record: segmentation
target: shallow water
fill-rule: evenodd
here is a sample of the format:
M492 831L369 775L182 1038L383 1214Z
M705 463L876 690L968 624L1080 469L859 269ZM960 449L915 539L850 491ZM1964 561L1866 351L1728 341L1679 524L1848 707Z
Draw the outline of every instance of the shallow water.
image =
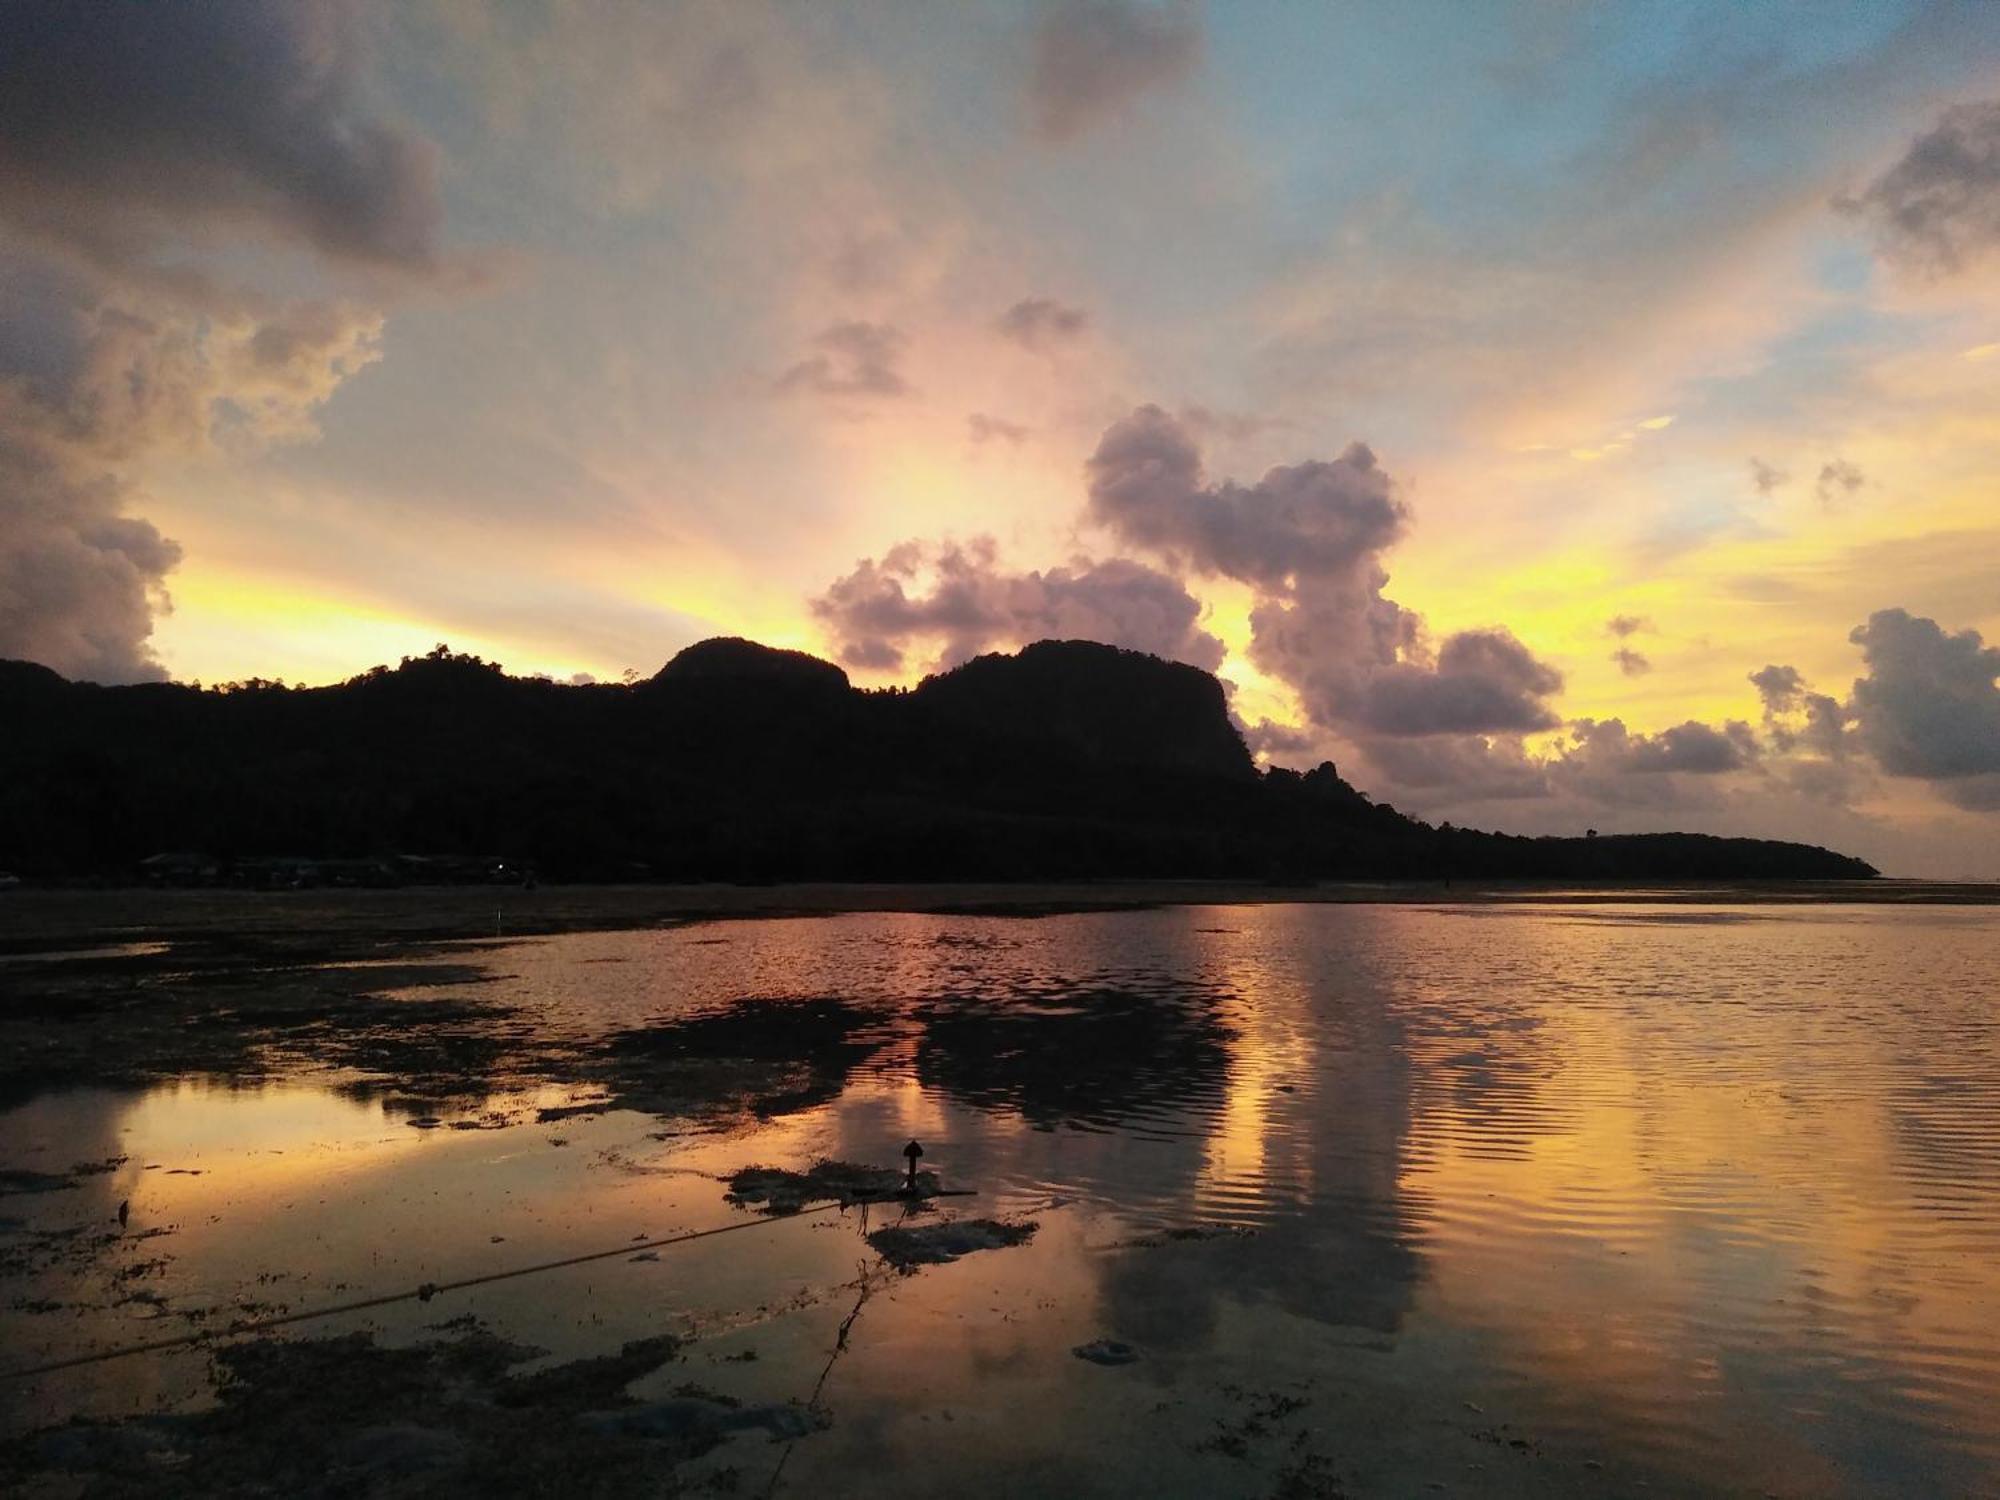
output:
M887 1277L862 1236L901 1210L824 1210L730 1235L299 1325L301 1335L369 1327L396 1341L461 1313L567 1358L663 1330L697 1335L670 1378L761 1401L818 1396L832 1425L788 1446L751 1433L698 1461L761 1494L782 1457L781 1491L1264 1494L1458 1492L1983 1493L2000 1485L2000 913L1954 908L1420 907L1270 905L1016 919L872 914L538 939L451 955L484 982L410 992L513 1009L504 1026L587 1051L609 1035L642 1038L641 1067L498 1079L493 1097L415 1105L386 1077L305 1068L258 1088L193 1077L159 1089L48 1094L0 1117L0 1167L60 1177L78 1163L112 1166L0 1199L0 1327L9 1367L469 1277L742 1219L720 1180L748 1163L800 1167L822 1157L892 1165L913 1136L946 1185L978 1190L943 1212L1035 1221L1033 1241ZM8 1428L203 1400L209 1365L201 1351L164 1351L6 1384L0 1407ZM676 1109L670 1066L718 1048L759 1061L739 1095ZM1071 1356L1097 1338L1130 1344L1139 1358L1111 1368Z

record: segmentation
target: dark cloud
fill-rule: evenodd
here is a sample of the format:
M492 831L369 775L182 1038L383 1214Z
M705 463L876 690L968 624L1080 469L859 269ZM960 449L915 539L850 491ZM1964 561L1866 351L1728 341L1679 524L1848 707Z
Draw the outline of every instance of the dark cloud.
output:
M1199 449L1184 424L1150 404L1108 429L1086 465L1091 516L1129 543L1168 555L1198 572L1225 575L1270 591L1287 591L1298 581L1351 576L1402 535L1409 515L1369 447L1352 443L1338 459L1272 468L1253 486L1206 483Z
M340 301L283 301L221 284L197 268L200 253L248 242L298 244L326 261L422 275L442 270L433 148L362 108L360 28L345 0L300 0L297 4L73 5L26 0L0 9L0 656L26 656L74 676L116 682L164 675L147 643L180 547L128 511L142 503L146 468L163 457L311 437L313 412L343 380L374 358L382 314Z
M1936 783L1937 789L1945 800L1962 809L1975 812L2000 812L2000 774L1988 773Z
M1048 0L1035 27L1026 97L1033 129L1045 142L1069 142L1126 113L1146 91L1175 82L1192 72L1202 52L1201 26L1192 11L1182 6L1167 8L1122 0Z
M974 412L968 415L968 433L972 442L979 444L995 441L1005 442L1010 445L1020 445L1029 434L1029 429L1023 425L983 413Z
M843 321L827 327L811 341L817 351L787 369L773 385L782 394L804 393L832 397L900 397L912 389L896 367L907 341L901 331L889 325L858 321Z
M1321 736L1309 729L1277 723L1264 717L1255 726L1243 726L1242 731L1247 746L1253 754L1266 756L1281 761L1296 761L1316 755L1321 747Z
M1834 698L1811 690L1800 672L1792 666L1771 664L1747 676L1760 693L1765 729L1774 747L1781 752L1801 748L1829 757L1840 757L1846 749L1844 738L1848 711Z
M1582 719L1572 725L1570 742L1563 752L1564 759L1588 771L1649 775L1675 772L1699 775L1714 775L1748 768L1761 753L1751 726L1740 721L1730 721L1721 728L1691 720L1650 735L1628 731L1621 719L1600 720Z
M1789 475L1784 471L1754 456L1749 461L1749 465L1753 487L1760 496L1767 496L1788 481Z
M198 4L79 5L57 0L19 0L0 9L0 216L33 234L84 248L95 258L128 259L167 234L206 242L255 231L302 243L325 255L412 270L435 266L440 215L435 153L429 142L370 116L361 103L359 28L351 6L340 0L299 0L276 6L253 0L202 0Z
M1862 470L1848 460L1836 459L1823 464L1816 481L1816 494L1823 504L1831 505L1858 492L1866 482Z
M1086 464L1090 515L1125 543L1159 554L1183 569L1237 579L1253 588L1251 659L1296 692L1310 720L1322 728L1393 736L1532 731L1560 722L1542 700L1561 688L1562 677L1501 628L1461 632L1431 651L1419 617L1381 594L1387 580L1380 554L1403 535L1410 518L1392 480L1365 444L1352 443L1338 459L1271 468L1255 485L1209 480L1190 427L1156 406L1146 406L1109 428Z
M0 657L37 661L75 678L106 682L153 680L166 675L147 647L154 611L166 608L164 578L180 559L180 548L145 521L122 514L127 488L112 477L73 464L59 447L39 445L12 433L0 436ZM0 405L0 420L12 415Z
M1421 651L1421 620L1378 592L1386 577L1378 573L1350 585L1321 585L1300 599L1261 597L1252 607L1250 658L1261 670L1292 687L1310 721L1324 728L1342 728L1357 714L1372 676Z
M1534 658L1524 645L1503 629L1460 632L1446 639L1432 663L1396 662L1371 673L1358 697L1342 706L1344 719L1361 731L1394 736L1449 734L1526 733L1555 727L1559 721L1542 700L1561 689L1562 675Z
M1616 615L1607 621L1605 627L1607 633L1617 638L1624 639L1643 631L1648 631L1653 628L1651 620L1642 617L1627 615Z
M1084 310L1042 297L1029 297L1021 300L1008 309L997 322L998 331L1006 338L1033 352L1049 352L1082 338L1089 325L1088 315Z
M1883 255L1906 268L1935 277L1955 273L1984 258L2000 245L2000 100L1948 107L1933 129L1915 139L1903 157L1855 197L1838 201L1841 210L1862 216L1872 224Z
M1552 792L1548 763L1528 755L1519 740L1470 735L1409 739L1361 739L1360 743L1368 762L1398 797L1442 794L1452 803L1467 801L1513 801L1549 797Z
M1824 756L1837 758L1845 753L1847 727L1852 717L1851 709L1826 694L1808 692L1804 696L1805 727L1797 736L1797 743Z
M1748 675L1748 680L1757 688L1767 716L1794 711L1799 705L1803 690L1804 679L1797 668L1787 665L1770 664Z
M373 358L382 319L365 310L329 303L271 304L209 296L192 306L158 289L126 286L94 267L0 249L0 656L33 659L73 677L128 682L164 675L148 647L154 613L168 608L164 579L180 558L179 546L127 511L141 496L133 475L156 457L309 436L312 410L347 376Z
M1741 720L1712 724L1691 720L1653 733L1633 732L1620 719L1576 719L1547 755L1529 753L1519 733L1510 731L1403 738L1377 732L1351 714L1341 735L1365 756L1370 786L1428 813L1513 818L1554 832L1601 814L1613 826L1655 826L1668 815L1685 827L1832 842L1832 817L1850 841L1884 833L1856 807L1880 792L1880 775L1923 778L1944 801L1970 813L2000 813L2000 647L1988 646L1976 630L1947 633L1932 620L1885 609L1851 634L1868 667L1846 703L1815 688L1796 667L1773 663L1747 674L1763 705L1762 734ZM1374 679L1362 672L1344 680L1367 688ZM1499 802L1524 810L1502 815Z
M1782 784L1803 798L1835 808L1846 808L1872 791L1875 782L1863 766L1851 760L1798 759L1784 763L1778 770Z
M1855 682L1848 708L1860 742L1888 774L1932 779L1948 797L1957 782L2000 773L2000 647L1986 646L1979 632L1969 629L1948 635L1933 619L1912 616L1901 608L1878 611L1849 637L1862 648L1867 674Z
M810 603L844 663L861 669L899 671L914 647L940 642L936 665L948 667L997 646L1014 646L1046 638L1085 638L1143 651L1213 671L1223 659L1222 642L1199 627L1200 605L1175 578L1123 559L1016 573L1002 569L990 538L963 545L904 542L878 560L866 559Z
M1652 670L1652 661L1641 652L1627 647L1620 647L1611 653L1610 660L1618 665L1622 674L1629 677L1644 675Z

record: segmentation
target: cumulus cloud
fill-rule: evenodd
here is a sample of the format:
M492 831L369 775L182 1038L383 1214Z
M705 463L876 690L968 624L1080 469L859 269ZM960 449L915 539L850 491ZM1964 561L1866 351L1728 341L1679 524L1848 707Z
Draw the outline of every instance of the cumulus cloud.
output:
M984 413L975 412L968 415L968 434L972 442L979 444L997 441L1017 446L1027 438L1030 430L1024 425Z
M1198 447L1185 424L1150 404L1110 427L1086 464L1091 516L1128 542L1165 554L1198 572L1228 576L1273 591L1288 590L1299 579L1329 579L1352 574L1404 534L1409 512L1395 496L1392 481L1365 444L1352 443L1338 459L1271 468L1255 485L1207 484Z
M281 7L232 3L103 9L29 2L0 11L0 655L36 659L70 675L115 682L163 675L147 643L180 547L131 511L142 504L147 468L162 457L310 438L317 407L376 354L383 314L347 300L283 300L221 283L195 268L202 253L243 243L301 247L321 261L422 276L441 269L432 148L361 108L359 33L346 3L317 0Z
M1514 802L1551 796L1550 768L1546 760L1528 754L1519 740L1466 735L1411 739L1357 739L1367 761L1397 797L1413 795L1420 799L1441 793L1452 803L1500 801Z
M252 230L305 244L323 255L420 271L435 266L440 219L435 150L427 141L371 116L361 104L359 26L346 0L305 0L278 6L242 0L104 9L54 0L23 0L0 11L0 217L38 237L65 242L99 258L129 259L168 232L215 240Z
M1748 675L1748 679L1757 689L1767 716L1788 712L1798 707L1802 693L1804 680L1797 668L1789 665L1770 664Z
M1201 606L1176 579L1130 560L1086 561L1042 571L1009 572L999 564L995 542L985 537L963 545L904 542L877 559L865 559L810 604L843 662L861 669L899 671L917 646L937 646L936 667L949 667L997 646L1015 646L1046 638L1086 638L1150 653L1213 671L1223 659L1222 643L1199 626Z
M1046 353L1074 342L1088 330L1089 316L1084 310L1045 297L1028 297L1014 304L997 321L997 329L1004 337L1032 352Z
M1862 810L1885 776L1923 779L1946 801L1969 813L2000 813L2000 651L1969 629L1955 634L1902 610L1884 610L1851 634L1868 667L1846 702L1819 690L1794 666L1772 663L1747 674L1764 709L1761 729L1736 719L1714 724L1691 720L1650 733L1632 730L1619 718L1577 718L1543 751L1530 750L1519 734L1495 733L1398 738L1353 728L1340 736L1361 754L1363 784L1429 817L1448 815L1549 832L1574 832L1587 824L1640 829L1666 827L1800 839L1851 848L1895 849L1896 831ZM1262 738L1277 756L1291 753L1280 726L1263 726Z
M147 648L154 610L166 608L163 579L180 558L180 548L146 521L120 514L128 492L114 477L75 469L59 449L45 448L9 435L0 440L0 656L38 661L70 676L111 683L155 679L165 675ZM0 404L0 421L13 415Z
M1176 82L1191 73L1202 52L1202 35L1198 18L1185 6L1167 8L1124 0L1048 0L1034 29L1026 99L1033 129L1045 142L1069 142L1127 113L1147 91Z
M1629 647L1620 647L1612 652L1610 658L1620 669L1621 673L1628 677L1644 675L1652 670L1652 661L1642 653Z
M1568 741L1559 751L1562 757L1588 770L1651 775L1676 772L1697 775L1714 775L1744 769L1756 760L1760 751L1753 729L1743 721L1729 721L1719 728L1693 719L1652 734L1630 732L1620 719L1581 719L1572 724Z
M1561 689L1562 678L1503 628L1459 632L1432 648L1418 616L1382 594L1388 578L1380 556L1404 534L1410 518L1393 481L1365 444L1353 443L1337 459L1270 468L1254 485L1210 480L1189 425L1155 406L1144 406L1108 429L1086 464L1090 517L1123 541L1192 572L1235 579L1253 588L1251 660L1294 690L1311 722L1324 728L1389 736L1535 731L1560 722L1543 700Z
M1748 680L1757 688L1762 705L1764 727L1775 749L1786 752L1798 747L1828 758L1841 758L1847 750L1846 729L1850 716L1849 709L1832 696L1812 690L1799 670L1789 665L1770 664L1748 675Z
M1865 483L1865 477L1859 466L1845 459L1834 459L1823 465L1816 480L1816 493L1822 504L1831 505L1850 497L1861 489Z
M369 310L331 303L272 304L209 299L192 308L160 293L121 286L95 273L29 256L0 257L0 634L0 656L25 657L79 678L125 682L163 675L147 646L153 614L169 607L164 580L182 553L151 524L125 513L139 495L137 475L156 457L310 437L313 412L343 380L374 358L382 318Z
M1605 628L1608 634L1620 639L1628 638L1633 635L1653 628L1651 621L1643 617L1628 615L1616 615L1606 621Z
M1242 730L1246 745L1254 755L1292 759L1310 756L1320 748L1320 736L1309 729L1277 723L1266 716L1253 725L1243 726Z
M1431 662L1397 661L1369 675L1364 689L1353 702L1343 705L1344 716L1360 729L1378 734L1406 736L1477 733L1523 733L1552 728L1559 722L1542 700L1561 689L1562 675L1536 659L1519 641L1502 628L1461 632L1447 638Z
M1838 206L1871 222L1882 253L1893 262L1923 274L1941 276L1955 273L1984 258L2000 245L2000 100L1957 105L1945 110L1933 129L1916 138L1903 156L1856 197L1839 200Z
M1849 637L1862 650L1867 673L1854 684L1849 706L1859 740L1889 775L1930 778L1947 797L1957 792L1961 805L1984 805L1984 785L1976 779L2000 773L2000 647L1987 646L1976 629L1947 634L1936 622L1895 608L1876 612Z
M829 326L811 341L816 351L789 367L773 385L782 394L804 393L830 397L900 397L912 389L897 367L907 341L905 335L893 326L862 321L842 321Z

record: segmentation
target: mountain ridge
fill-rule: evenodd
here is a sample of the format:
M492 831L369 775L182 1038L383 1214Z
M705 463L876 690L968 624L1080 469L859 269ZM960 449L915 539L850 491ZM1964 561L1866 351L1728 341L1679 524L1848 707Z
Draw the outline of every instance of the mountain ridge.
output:
M221 861L279 855L348 860L397 854L502 854L563 879L740 880L1021 880L1090 877L1373 878L1865 878L1877 872L1861 861L1813 846L1680 833L1534 839L1427 824L1355 790L1328 762L1310 772L1255 768L1212 674L1097 642L1047 641L975 658L909 689L857 690L834 663L725 636L687 647L650 678L622 684L569 684L518 676L447 647L319 689L257 681L214 688L162 683L115 687L72 682L31 663L0 663L0 867L47 876L122 878L163 850L202 850Z

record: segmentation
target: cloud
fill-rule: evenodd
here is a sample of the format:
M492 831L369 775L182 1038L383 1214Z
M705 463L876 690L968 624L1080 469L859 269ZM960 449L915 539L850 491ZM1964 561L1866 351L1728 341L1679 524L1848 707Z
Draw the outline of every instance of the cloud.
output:
M1562 677L1502 628L1458 632L1432 651L1419 616L1382 595L1387 578L1380 555L1406 532L1410 515L1368 446L1353 442L1337 459L1274 467L1253 485L1209 480L1189 425L1154 406L1143 406L1107 430L1086 465L1090 517L1123 541L1196 573L1232 578L1254 589L1249 655L1259 668L1291 686L1310 720L1321 728L1393 736L1530 731L1554 727L1559 721L1543 700L1561 689Z
M1903 862L1921 858L1925 838L1859 810L1880 792L1880 775L1922 778L1948 803L1970 813L2000 813L2000 648L1987 646L1975 630L1948 634L1931 620L1885 609L1852 633L1868 667L1847 703L1817 690L1795 666L1771 663L1747 675L1764 705L1762 733L1738 719L1715 724L1691 720L1650 733L1632 731L1620 718L1576 718L1544 754L1530 751L1518 733L1497 733L1398 738L1360 730L1340 735L1364 758L1364 784L1425 814L1502 821L1520 831L1575 832L1587 823L1637 830L1663 826L1867 848ZM1265 725L1259 731L1274 755L1291 753L1285 726ZM1971 824L1961 817L1953 827L1971 841ZM1300 748L1318 751L1324 743L1304 736Z
M1302 579L1322 580L1351 574L1403 535L1409 515L1369 447L1352 443L1338 459L1271 468L1254 486L1206 483L1199 451L1185 424L1150 404L1110 427L1086 464L1091 517L1129 542L1168 555L1198 572L1228 576L1265 589L1283 592Z
M170 607L164 579L181 558L179 546L127 510L141 498L140 475L157 458L254 447L312 436L312 413L343 380L375 358L381 315L352 305L320 302L276 303L209 292L193 305L154 285L127 285L93 268L0 248L0 656L37 660L70 676L101 681L145 680L165 675L148 647L153 615Z
M1652 661L1642 653L1630 648L1621 647L1611 653L1610 659L1619 666L1621 673L1628 677L1644 675L1652 670Z
M917 645L938 644L937 668L949 667L996 646L1015 646L1046 638L1082 638L1127 647L1214 671L1223 658L1222 642L1199 627L1201 606L1176 579L1129 560L1084 561L1043 571L1008 572L999 565L994 541L986 537L964 545L903 542L878 560L865 559L810 603L842 662L861 669L897 671Z
M161 459L238 451L315 436L314 414L341 383L376 358L383 314L347 300L282 299L221 283L197 267L200 254L250 244L298 245L325 262L425 277L442 270L433 148L363 109L359 23L344 0L307 0L281 7L236 3L100 8L28 2L0 9L0 656L24 656L76 677L123 682L165 675L148 646L154 615L171 607L164 584L182 549L136 515L148 469Z
M1362 731L1395 736L1480 733L1523 733L1552 728L1559 722L1542 700L1562 688L1562 675L1534 658L1524 645L1502 628L1461 632L1446 639L1432 663L1398 661L1370 674L1361 693L1341 706L1342 718Z
M1618 615L1608 619L1605 626L1606 632L1617 638L1624 639L1643 631L1649 631L1653 629L1652 621L1644 617L1625 615Z
M1245 726L1242 731L1247 746L1253 754L1294 759L1310 756L1320 749L1321 737L1311 730L1277 723L1266 717L1253 726Z
M168 233L206 241L251 232L304 244L324 256L408 270L433 269L441 217L434 148L425 140L369 115L361 102L359 26L352 7L341 0L307 0L276 6L241 0L104 9L54 0L23 0L0 11L0 217L38 237L86 250L95 260L127 261Z
M128 492L117 479L71 464L60 450L0 434L0 656L38 661L72 677L107 682L154 680L166 675L146 646L155 609L166 609L163 579L180 559L180 548L146 521L121 514ZM0 421L11 415L0 404Z
M1756 761L1760 752L1753 729L1741 721L1729 721L1721 729L1692 719L1654 734L1631 733L1620 719L1580 719L1571 726L1569 740L1560 752L1563 759L1589 771L1649 775L1677 772L1698 775L1714 775L1745 769Z
M1127 113L1146 92L1178 81L1191 73L1202 53L1202 29L1194 13L1181 7L1169 9L1123 0L1049 0L1035 26L1026 100L1034 132L1044 141L1058 144L1072 141Z
M1754 456L1748 460L1753 487L1759 496L1768 496L1790 479L1786 472Z
M1938 790L1945 800L1962 809L1975 812L2000 812L2000 774L1983 774L1950 780L1938 784Z
M830 397L901 397L912 389L896 366L908 341L903 333L892 326L862 321L842 321L829 326L811 341L817 352L792 365L773 384L780 394L806 393Z
M1767 717L1790 712L1798 708L1803 694L1804 680L1797 668L1789 665L1770 664L1748 675L1748 679L1757 689Z
M1950 106L1931 130L1916 138L1903 156L1856 197L1836 200L1840 210L1865 218L1872 224L1880 251L1890 262L1933 278L1957 273L2000 247L2000 100Z
M1017 446L1025 440L1030 431L1026 426L984 413L973 412L967 418L969 438L976 444L998 441Z
M1560 720L1543 700L1561 689L1563 679L1503 628L1467 631L1449 636L1433 654L1427 649L1421 618L1380 595L1380 573L1358 586L1313 586L1295 600L1267 596L1252 606L1250 659L1262 670L1291 686L1310 722L1344 733L1392 736L1480 733L1525 733L1554 727Z
M1014 304L997 320L998 331L1005 337L1031 352L1045 353L1078 340L1089 328L1089 316L1084 310L1042 297L1028 297Z
M1866 482L1864 474L1858 466L1844 459L1835 459L1822 466L1816 481L1815 491L1822 504L1832 505L1858 492Z
M1973 795L1975 805L1983 805L1984 784L1974 779L2000 774L2000 647L1988 647L1975 629L1947 635L1936 622L1896 608L1877 611L1849 637L1862 648L1867 674L1854 683L1849 706L1859 740L1887 774L1931 779L1945 795Z
M1526 754L1519 740L1466 735L1411 739L1374 739L1363 737L1358 741L1366 758L1398 796L1445 792L1451 802L1518 801L1551 796L1548 763Z

